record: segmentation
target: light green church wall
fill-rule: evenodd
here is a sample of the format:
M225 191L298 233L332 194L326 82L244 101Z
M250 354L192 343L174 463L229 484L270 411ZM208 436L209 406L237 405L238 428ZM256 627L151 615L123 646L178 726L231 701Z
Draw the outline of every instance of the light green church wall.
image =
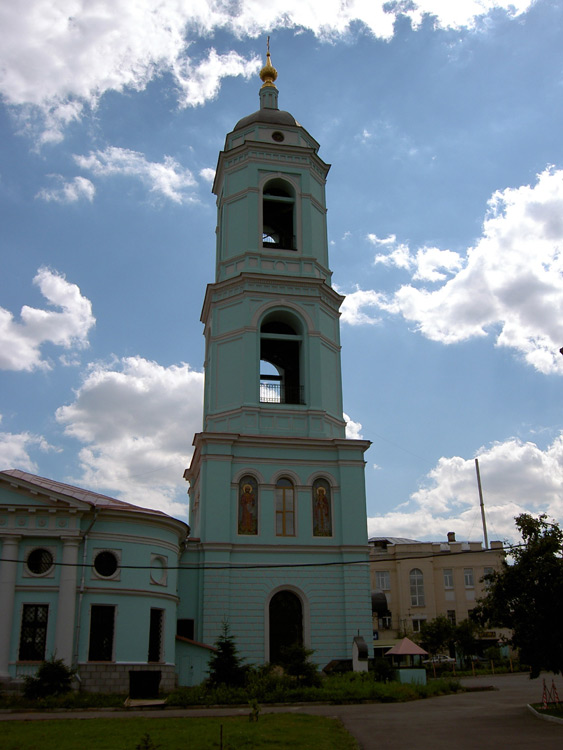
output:
M224 189L224 193L227 195L235 195L241 191L246 190L249 182L248 173L248 166L244 166L243 168L230 170L225 174Z
M246 310L247 306L240 299L230 304L224 304L220 307L216 308L214 315L215 330L221 333L241 329L246 323Z
M240 403L240 395L243 388L243 361L237 367L233 366L240 359L241 349L243 349L242 336L234 339L219 341L213 345L216 365L215 371L214 393L212 397L216 409L220 410L237 407Z
M338 319L332 312L330 313L325 309L319 306L317 323L320 333L326 337L337 345L339 344L339 336Z
M90 634L90 614L92 605L115 605L114 654L115 662L147 662L148 654L150 619L150 608L164 609L164 623L163 662L173 663L175 657L176 601L152 596L147 592L132 595L113 590L103 593L89 593L84 596L82 607L82 622L79 651L79 662L88 662L88 654Z
M180 565L182 566L178 572L178 589L182 595L178 603L177 615L178 619L184 618L196 620L202 603L201 577L197 567L201 562L201 557L198 546L194 542L190 543L180 559Z
M317 387L322 395L322 407L329 413L336 407L338 416L342 416L342 406L340 396L340 378L339 353L321 341L320 344L320 376L317 382Z
M250 196L244 195L237 199L226 202L223 207L225 230L222 234L223 247L221 249L221 260L240 255L244 247L256 245L256 240L252 235L256 233L252 231L254 227L257 227L257 219L254 221L249 221L252 210L250 203Z
M292 590L302 599L306 645L315 650L312 660L322 667L332 659L351 659L353 638L359 631L370 637L372 626L368 599L369 591L369 577L355 566L330 566L324 568L289 568L282 571L260 570L239 571L235 574L207 571L205 575L205 612L203 628L208 640L212 642L218 637L223 621L228 621L238 647L251 663L261 663L266 656L267 605L273 593L282 588ZM312 561L310 555L302 554L291 557L292 564ZM332 555L323 557L326 561L335 562ZM270 556L264 554L263 563L271 561ZM316 561L323 562L322 554Z

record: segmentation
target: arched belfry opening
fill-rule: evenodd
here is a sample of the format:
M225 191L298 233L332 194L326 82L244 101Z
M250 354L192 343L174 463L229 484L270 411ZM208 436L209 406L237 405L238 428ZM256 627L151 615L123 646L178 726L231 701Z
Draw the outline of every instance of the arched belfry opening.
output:
M276 593L271 599L269 605L269 662L275 664L283 663L285 649L295 645L303 645L303 607L300 598L293 592L289 590L283 590Z
M278 311L271 314L264 319L260 328L260 402L265 403L304 404L301 355L302 343L301 328L297 320L292 316L284 311Z
M296 250L295 207L295 194L291 184L281 178L277 178L267 182L263 189L262 217L263 221L262 232L262 244L264 248Z

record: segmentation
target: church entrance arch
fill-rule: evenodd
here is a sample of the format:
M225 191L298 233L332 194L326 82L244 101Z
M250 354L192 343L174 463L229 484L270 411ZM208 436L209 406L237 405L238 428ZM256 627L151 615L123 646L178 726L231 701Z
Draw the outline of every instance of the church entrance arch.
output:
M289 590L280 590L272 597L269 604L269 661L274 664L283 662L283 649L296 644L303 645L303 605L298 595Z

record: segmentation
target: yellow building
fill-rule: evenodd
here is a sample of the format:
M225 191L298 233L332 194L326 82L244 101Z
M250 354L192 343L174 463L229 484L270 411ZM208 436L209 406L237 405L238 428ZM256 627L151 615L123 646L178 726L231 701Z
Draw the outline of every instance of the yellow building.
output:
M492 541L489 549L483 549L481 542L457 542L454 533L450 531L447 542L426 542L394 537L374 537L369 540L372 595L374 643L376 655L380 655L396 643L399 637L410 636L419 632L424 622L429 621L440 615L448 617L454 625L469 617L477 601L485 592L486 583L482 577L500 567L504 554L502 542ZM490 645L497 644L498 636L494 630L483 634Z

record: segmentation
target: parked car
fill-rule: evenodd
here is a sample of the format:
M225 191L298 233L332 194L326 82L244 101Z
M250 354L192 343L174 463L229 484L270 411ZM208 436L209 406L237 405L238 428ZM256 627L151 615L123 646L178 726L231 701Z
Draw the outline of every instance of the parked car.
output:
M425 660L423 660L423 664L434 665L438 666L439 665L455 664L455 659L449 656L441 654L437 654L439 655L432 656Z

